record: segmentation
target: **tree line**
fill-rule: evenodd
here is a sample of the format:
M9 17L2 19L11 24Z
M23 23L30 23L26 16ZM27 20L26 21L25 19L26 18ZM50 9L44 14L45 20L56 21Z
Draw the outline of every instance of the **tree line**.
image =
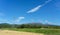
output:
M40 23L33 23L21 24L14 24L4 23L0 23L0 28L19 28L17 29L22 28L54 28L58 29L56 28L60 29L60 26L53 25L49 25Z

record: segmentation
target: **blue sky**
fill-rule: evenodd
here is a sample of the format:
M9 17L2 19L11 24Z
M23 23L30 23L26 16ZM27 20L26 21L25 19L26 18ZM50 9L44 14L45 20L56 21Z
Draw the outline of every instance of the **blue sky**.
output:
M0 0L0 23L6 23L4 22L11 23L21 23L19 24L24 23L28 23L31 22L29 23L34 22L39 22L52 24L56 25L60 25L60 0Z

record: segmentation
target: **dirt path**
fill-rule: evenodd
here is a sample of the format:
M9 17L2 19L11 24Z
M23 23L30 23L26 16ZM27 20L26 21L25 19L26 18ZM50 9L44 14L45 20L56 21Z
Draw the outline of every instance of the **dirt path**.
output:
M27 32L20 32L16 31L4 30L0 30L0 35L42 35L44 34L39 34Z

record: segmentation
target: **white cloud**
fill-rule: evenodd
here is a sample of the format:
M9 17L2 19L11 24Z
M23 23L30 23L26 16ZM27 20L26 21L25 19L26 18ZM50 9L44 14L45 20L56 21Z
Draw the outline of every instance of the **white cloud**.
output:
M27 13L32 13L36 11L41 7L43 6L40 5L28 11Z
M14 22L14 23L18 23L26 17L18 17Z
M48 23L48 20L45 20L45 23Z
M47 0L49 1L45 1L45 3L41 5L39 5L36 7L28 11L27 13L31 13L35 12L40 9L40 8L44 6L51 1L53 0Z
M45 1L45 5L46 4L52 1L53 0L47 0L49 1Z
M53 23L47 20L45 20L45 23L50 24L51 24Z
M17 19L17 23L18 22L25 18L26 17L20 17Z

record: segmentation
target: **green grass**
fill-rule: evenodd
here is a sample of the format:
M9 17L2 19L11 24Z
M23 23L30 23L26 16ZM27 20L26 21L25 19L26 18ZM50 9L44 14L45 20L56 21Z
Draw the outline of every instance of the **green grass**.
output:
M36 29L28 28L19 29L13 28L8 29L10 30L20 31L29 32L40 33L42 33L48 35L60 35L60 29L41 29L37 28L39 29L34 28ZM9 28L5 28L7 29Z

